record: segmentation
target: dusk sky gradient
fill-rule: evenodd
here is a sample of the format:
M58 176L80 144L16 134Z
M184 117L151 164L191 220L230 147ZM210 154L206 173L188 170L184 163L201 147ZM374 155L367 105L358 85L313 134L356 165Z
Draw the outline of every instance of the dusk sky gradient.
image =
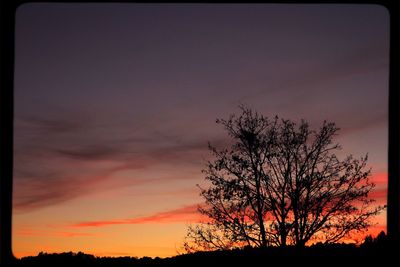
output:
M97 255L120 256L172 256L181 247L187 224L198 222L196 206L202 202L196 184L204 184L204 176L201 172L210 156L207 147L207 141L220 147L228 143L224 130L214 122L216 118L227 118L230 114L239 112L238 105L245 104L270 117L277 116L298 121L304 117L314 127L319 127L324 120L333 121L342 129L335 140L342 144L341 158L349 153L359 158L368 153L373 179L378 184L373 194L379 204L386 204L388 127L389 14L383 7L372 5L182 4L47 4L25 4L18 9L16 24L16 51L15 84L13 252L18 257L36 254L41 251L53 252L80 251ZM385 229L386 221L384 213L379 216L377 229Z

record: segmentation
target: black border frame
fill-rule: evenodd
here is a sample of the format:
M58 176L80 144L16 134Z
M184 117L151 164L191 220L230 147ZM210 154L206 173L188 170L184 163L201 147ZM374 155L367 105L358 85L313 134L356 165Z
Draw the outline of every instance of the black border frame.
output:
M60 1L44 0L40 1L30 0L0 0L0 71L0 197L0 267L12 265L15 259L12 252L12 197L13 175L13 129L14 97L13 93L14 77L14 64L15 52L14 44L16 11L20 5L30 3L55 3ZM285 1L265 1L264 3L295 4L373 4L380 5L386 8L390 15L390 52L389 85L389 100L388 177L387 234L393 248L400 248L400 122L399 118L400 112L400 56L399 52L400 46L399 38L400 32L400 0L353 0L347 1L307 0L303 1L287 0ZM142 1L124 0L115 1L109 0L86 0L82 1L76 0L65 0L59 2L69 3L147 3ZM206 1L196 3L210 3Z

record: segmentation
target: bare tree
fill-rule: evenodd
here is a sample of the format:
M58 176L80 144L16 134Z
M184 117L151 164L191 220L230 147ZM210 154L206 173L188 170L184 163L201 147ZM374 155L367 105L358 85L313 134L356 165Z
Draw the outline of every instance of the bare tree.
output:
M332 123L324 122L318 131L310 130L309 125L303 120L298 126L289 120L270 119L245 107L241 107L242 112L240 116L231 115L228 120L218 119L217 123L223 125L232 141L230 149L218 149L209 144L209 148L214 157L203 171L211 185L208 189L201 189L201 195L205 200L205 205L199 208L199 212L206 216L210 221L189 228L186 238L185 247L187 251L223 249L247 246L255 247L296 245L303 246L314 239L320 242L336 242L348 236L353 232L367 229L371 224L371 218L385 207L370 205L374 201L367 196L375 186L370 180L370 170L366 170L367 156L355 160L351 155L340 161L335 154L341 147L332 141L339 129Z
M281 189L287 200L286 204L289 227L284 226L285 231L291 239L291 243L302 247L313 238L325 242L336 242L349 235L350 232L364 230L371 225L370 219L385 207L371 207L373 200L367 197L375 185L370 181L370 169L366 170L367 156L355 160L351 154L341 161L334 153L340 149L340 144L333 143L333 139L339 130L334 123L328 123L324 122L319 131L310 130L308 124L303 120L297 129L294 123L284 119L278 128L278 138L275 144L275 155L269 159L266 168L266 178L269 182L269 192L274 193L275 183ZM271 209L276 209L272 204Z

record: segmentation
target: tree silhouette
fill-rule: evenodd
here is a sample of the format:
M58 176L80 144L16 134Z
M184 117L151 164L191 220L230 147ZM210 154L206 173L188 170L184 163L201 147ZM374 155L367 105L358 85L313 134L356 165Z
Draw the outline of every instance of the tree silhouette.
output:
M370 169L366 170L367 156L356 159L351 155L341 160L334 153L341 149L339 144L333 143L333 139L339 130L334 123L323 122L319 130L311 130L308 123L302 120L298 126L293 122L276 117L272 120L246 107L241 107L242 112L239 116L231 115L228 120L218 119L216 122L225 128L232 142L230 148L218 149L209 143L209 148L214 158L203 171L211 186L206 189L201 188L201 195L205 201L205 205L199 208L199 212L207 217L208 221L189 227L184 247L187 251L224 249L247 246L258 247L295 245L301 247L312 241L327 243L333 243L349 236L352 232L366 230L371 224L371 218L385 207L370 205L374 201L367 196L375 186L370 180Z

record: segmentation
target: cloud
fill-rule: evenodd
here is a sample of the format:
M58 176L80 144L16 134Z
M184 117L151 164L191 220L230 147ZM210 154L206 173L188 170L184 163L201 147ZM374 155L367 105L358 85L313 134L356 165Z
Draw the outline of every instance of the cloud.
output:
M369 197L370 198L375 200L377 202L373 202L379 205L386 205L387 203L387 188L380 188L378 189L374 189L374 190L370 192Z
M61 156L66 157L71 159L82 160L92 160L111 159L115 156L122 152L117 149L106 145L99 145L92 144L88 145L84 145L74 149L60 149L55 151Z
M67 176L39 177L32 177L16 180L14 187L15 188L13 205L14 211L18 213L31 211L48 206L56 205L89 193L100 184L109 178L106 174L103 176L92 176L94 177L87 176L71 177Z
M87 119L83 119L81 115L78 120L77 117L63 116L49 116L43 117L28 115L30 116L24 116L16 117L15 121L15 125L17 130L29 130L33 133L39 133L45 135L49 135L74 132L84 130L88 124Z
M382 173L377 173L372 175L371 180L378 186L387 186L388 184L388 173L386 172L380 172Z
M387 111L383 110L378 111L370 114L370 116L366 116L362 118L358 118L349 114L345 112L338 115L342 115L341 118L346 118L342 120L341 125L337 125L342 129L338 132L341 136L349 134L357 133L368 130L374 127L382 127L380 128L388 127L388 115Z
M25 212L65 202L93 192L97 193L102 190L109 190L110 186L114 187L152 183L156 181L170 181L182 179L191 179L190 168L187 164L198 164L196 171L200 172L202 160L197 152L183 151L182 154L176 151L160 150L150 152L146 155L138 156L132 156L125 159L105 158L106 162L100 161L102 157L89 155L85 151L84 155L79 155L75 154L67 159L58 157L37 157L30 162L20 161L14 172L14 209L18 212ZM151 173L156 168L158 164L165 164L169 162L171 166L178 166L180 170L177 174L171 167L171 173L158 177ZM132 174L132 178L126 179L117 178L119 173L127 172L140 171L140 174ZM152 177L140 176L147 173ZM106 184L109 186L102 186Z
M111 225L132 224L138 224L161 223L168 223L191 222L198 222L201 218L201 216L197 210L199 205L195 203L195 205L184 206L180 208L172 210L161 212L148 216L140 217L129 219L112 220L100 221L91 221L77 223L71 226L77 228L86 227L102 227Z
M44 231L29 229L25 229L21 230L18 230L16 233L17 236L30 237L38 236L39 237L82 237L97 236L97 234L81 232L61 231Z
M127 181L121 181L117 179L113 180L113 173L119 168L110 168L103 170L94 170L85 173L84 171L76 176L62 175L50 177L32 176L21 179L17 179L14 183L14 199L13 204L14 212L20 213L32 211L49 206L53 206L83 196L90 194L97 193L115 188L126 186ZM129 179L129 185L139 185L154 182L155 179L138 179ZM130 165L129 168L133 168L134 165Z
M209 140L213 145L226 144L227 140L212 134L204 136L193 133L181 134L179 129L164 129L155 125L148 125L139 123L141 127L108 123L104 121L99 122L87 115L78 116L50 114L44 117L20 117L16 119L16 139L14 159L15 164L14 173L14 207L17 212L25 212L57 204L86 195L91 192L97 192L110 189L101 185L105 182L110 181L121 173L134 173L138 171L142 174L148 173L145 178L135 175L123 182L117 180L110 182L115 186L121 186L150 183L156 180L172 181L184 178L199 177L188 173L200 172L210 154L206 146ZM168 175L157 177L148 178L159 165L168 165ZM382 116L371 118L371 124L381 121Z
M32 116L16 118L16 140L14 152L14 207L16 212L25 212L57 204L86 195L90 192L109 189L100 185L107 181L111 181L118 173L138 171L142 173L151 172L160 164L168 164L180 168L179 174L172 169L168 177L162 176L165 180L181 179L193 166L200 173L204 157L207 153L207 140L202 140L201 137L188 135L183 136L175 132L150 129L138 130L128 130L133 127L122 125L115 125L99 123L85 115L76 119L72 117L49 114L46 118ZM151 183L160 178L156 177L146 179L139 176L133 176L131 180L121 181L120 186L126 186L128 181L131 185L137 184ZM113 186L118 186L118 178L116 182L112 181Z

